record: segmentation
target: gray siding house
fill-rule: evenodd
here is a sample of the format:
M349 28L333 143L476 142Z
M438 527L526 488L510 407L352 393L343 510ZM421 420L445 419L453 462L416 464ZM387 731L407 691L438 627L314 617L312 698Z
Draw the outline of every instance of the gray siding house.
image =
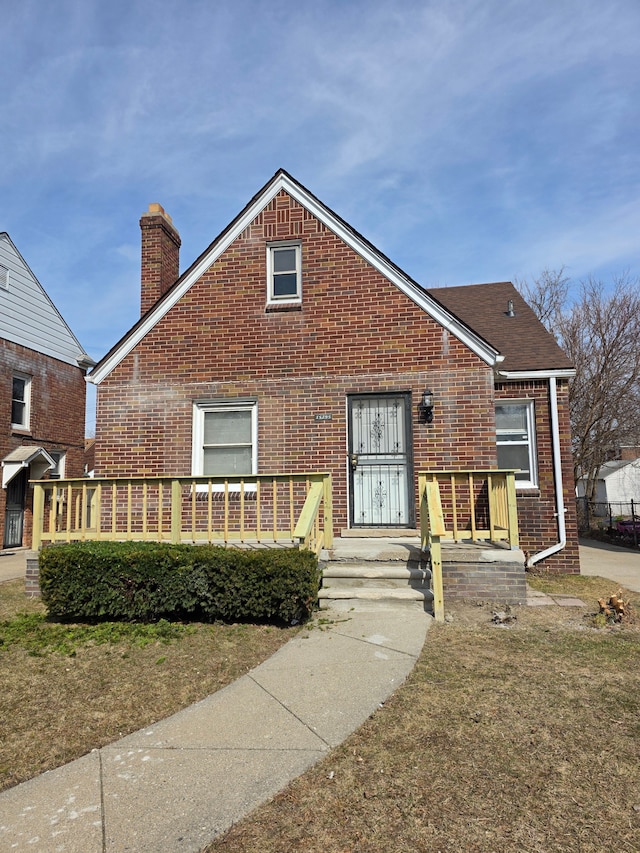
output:
M0 232L0 459L2 478L0 492L0 549L28 546L31 540L31 493L28 482L43 476L83 476L85 403L86 395L85 372L93 363L6 232Z

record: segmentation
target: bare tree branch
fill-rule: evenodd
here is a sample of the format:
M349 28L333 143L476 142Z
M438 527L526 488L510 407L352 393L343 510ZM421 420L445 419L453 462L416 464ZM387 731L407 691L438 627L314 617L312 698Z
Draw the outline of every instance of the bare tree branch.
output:
M626 274L616 277L609 289L601 281L589 278L581 283L577 297L573 303L569 303L569 280L562 269L558 271L545 271L532 284L518 281L518 287L541 320L554 335L574 364L577 374L570 384L570 408L573 439L574 479L586 478L586 497L594 499L598 469L607 461L615 457L622 446L640 446L640 283Z

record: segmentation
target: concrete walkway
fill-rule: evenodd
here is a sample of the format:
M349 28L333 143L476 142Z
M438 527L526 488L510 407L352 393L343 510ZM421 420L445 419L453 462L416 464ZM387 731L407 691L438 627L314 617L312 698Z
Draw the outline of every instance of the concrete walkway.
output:
M357 728L403 683L419 656L431 618L419 610L397 609L342 613L323 612L320 620L332 622L305 630L257 668L219 692L157 724L0 794L0 851L39 851L43 853L124 853L187 853L198 850L319 760Z

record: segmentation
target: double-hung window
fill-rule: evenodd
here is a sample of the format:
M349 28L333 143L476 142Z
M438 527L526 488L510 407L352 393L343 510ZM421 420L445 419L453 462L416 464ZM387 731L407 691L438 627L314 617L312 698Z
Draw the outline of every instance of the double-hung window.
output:
M198 403L194 405L193 442L192 472L194 476L214 476L218 477L251 475L257 472L257 405L254 401L227 403Z
M13 428L26 430L29 429L30 419L30 402L31 378L25 375L19 374L14 374L12 381L11 422Z
M272 305L284 303L285 304L300 303L302 298L301 265L301 244L297 242L285 242L281 243L272 243L267 246L267 267L268 287L267 302Z
M505 401L496 405L496 435L498 468L516 469L515 479L517 488L538 488L536 457L534 407L533 401Z

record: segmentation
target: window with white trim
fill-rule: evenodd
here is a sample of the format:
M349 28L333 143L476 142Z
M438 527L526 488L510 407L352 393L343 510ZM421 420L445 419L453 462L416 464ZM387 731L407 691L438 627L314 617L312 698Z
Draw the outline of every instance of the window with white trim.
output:
M257 470L257 405L255 401L218 403L195 403L194 408L192 470L193 476L238 476L255 474Z
M535 416L533 400L519 401L504 401L496 405L496 435L498 468L516 469L515 479L517 488L538 488L535 436Z
M301 302L301 243L290 242L272 243L267 246L267 266L268 288L267 300L268 304L295 303Z
M30 422L31 377L21 374L14 374L12 380L11 422L12 427L18 429L28 429Z
M49 477L52 479L64 479L65 473L65 459L66 455L64 451L48 451L50 456L55 461L55 466L49 470Z

